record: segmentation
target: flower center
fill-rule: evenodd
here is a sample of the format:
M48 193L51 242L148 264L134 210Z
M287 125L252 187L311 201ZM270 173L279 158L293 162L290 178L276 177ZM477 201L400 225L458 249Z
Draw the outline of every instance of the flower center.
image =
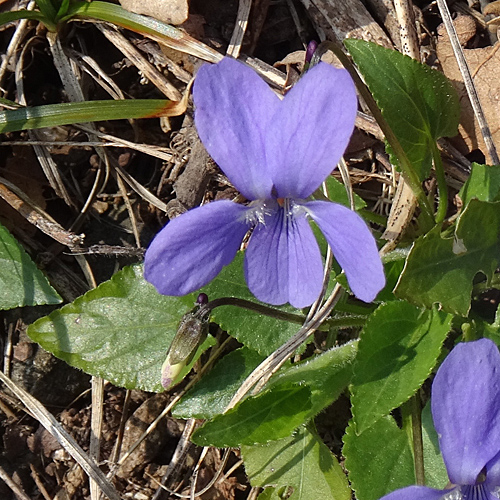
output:
M255 226L261 224L265 225L266 221L266 218L272 215L272 213L279 209L279 204L274 200L255 200L250 203L246 212L245 213L245 220L247 224L251 226Z
M284 211L284 219L296 217L302 214L306 214L305 208L301 205L300 200L295 200L291 198L276 198L278 199L260 200L253 201L248 205L248 209L245 213L245 220L248 225L253 226L260 224L266 225L266 219L276 212L281 209Z

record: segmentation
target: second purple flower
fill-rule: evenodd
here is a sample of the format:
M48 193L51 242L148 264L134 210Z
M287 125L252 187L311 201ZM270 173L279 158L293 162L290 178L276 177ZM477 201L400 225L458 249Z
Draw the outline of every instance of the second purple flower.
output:
M353 293L364 302L371 302L386 282L374 238L364 221L354 212L339 204L308 199L331 172L343 154L353 131L357 107L357 100L353 84L347 72L322 63L309 70L281 101L255 72L236 60L226 58L216 65L205 65L199 71L194 85L195 123L200 137L207 150L232 183L250 202L246 207L229 201L217 201L194 209L171 221L155 238L147 251L145 259L145 276L163 295L182 295L195 291L210 281L233 260L246 233L252 230L245 256L245 276L250 290L259 300L275 305L289 303L298 309L310 305L321 292L323 270L321 254L308 220L312 219L320 228L344 271Z

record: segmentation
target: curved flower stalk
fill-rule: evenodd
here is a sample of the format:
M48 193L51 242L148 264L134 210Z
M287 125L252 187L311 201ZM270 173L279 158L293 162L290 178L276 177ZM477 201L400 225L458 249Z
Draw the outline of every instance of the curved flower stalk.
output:
M439 369L432 386L431 408L435 427L439 437L440 447L452 487L444 490L437 490L422 486L410 486L384 496L382 500L495 500L500 499L500 354L496 345L490 339L482 339L477 341L459 344L452 350Z
M194 209L171 221L156 237L145 254L145 277L164 295L184 295L200 288L214 278L235 256L246 233L252 230L245 256L245 275L250 291L261 301L276 305L288 302L298 308L310 305L318 296L322 287L322 260L319 248L308 221L312 219L323 232L338 262L344 270L353 293L364 302L371 302L386 282L374 238L366 224L355 212L335 203L307 200L336 166L347 145L353 130L357 107L357 100L353 83L347 72L322 63L309 70L281 101L254 71L234 59L225 58L219 64L202 66L194 83L195 123L200 137L207 150L233 184L250 202L246 207L229 201L217 201Z

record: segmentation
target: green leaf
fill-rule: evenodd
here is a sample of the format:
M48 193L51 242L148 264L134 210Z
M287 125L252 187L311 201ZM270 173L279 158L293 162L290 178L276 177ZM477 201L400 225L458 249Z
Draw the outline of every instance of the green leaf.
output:
M276 376L270 380L268 387L273 388L294 384L298 384L310 388L312 405L309 411L308 419L313 417L336 400L351 380L353 364L356 358L358 341L353 341L325 352L306 361L281 369Z
M495 319L493 323L489 323L483 320L478 319L474 320L473 324L474 328L478 333L477 338L484 337L488 338L495 342L500 347L500 306L498 306L495 315Z
M241 452L244 459L246 472L252 485L262 487L271 486L275 488L275 492L280 492L289 487L293 488L293 493L289 498L293 500L309 500L317 498L323 500L350 500L351 494L345 475L336 458L319 438L316 433L311 431L309 426L301 426L292 436L265 444L254 446L242 446ZM267 498L276 499L280 498L277 494Z
M345 465L349 473L349 478L356 495L356 500L378 500L386 494L395 490L415 483L415 476L412 451L410 447L406 433L398 428L392 417L387 416L378 421L361 435L357 435L352 424L348 426L344 439L343 454L346 458Z
M360 434L370 427L382 417L409 399L429 376L440 353L442 344L450 330L451 316L435 310L421 310L406 302L390 302L380 306L369 318L361 334L358 354L354 368L354 374L351 387L353 420L356 427L356 431Z
M207 423L193 434L192 441L201 446L237 447L243 444L250 445L280 439L289 435L300 425L304 422L311 408L310 390L306 387L288 385L279 387L253 397L247 398L233 409Z
M422 413L423 454L424 458L425 481L427 486L437 489L444 489L447 485L449 481L445 465L440 451L437 432L434 427L429 402L425 407Z
M178 115L184 111L183 107L177 102L164 99L130 99L128 100L115 100L93 101L54 104L31 107L23 107L13 110L0 111L0 133L47 127L52 127L70 124L121 119L150 118Z
M325 180L328 192L329 198L332 202L339 203L350 208L350 205L344 184L339 181L333 176L330 176ZM355 193L353 193L355 209L360 210L366 207L366 202L360 196Z
M500 202L491 203L472 199L458 219L454 238L443 238L434 231L418 239L414 244L407 259L405 267L395 291L396 296L429 308L436 303L441 304L442 309L450 313L467 316L470 307L473 279L478 272L483 272L489 281L497 267L500 256Z
M350 381L352 374L352 365L355 359L357 351L357 340L328 351L303 362L282 368L270 381L266 389L284 387L294 384L308 387L311 392L311 407L306 419L312 418L323 409L335 401ZM232 352L226 356L192 389L181 399L172 412L173 416L177 418L203 418L208 419L222 413L229 402L247 376L263 361L264 357L249 349L243 348Z
M275 488L269 487L270 488L265 488L259 495L257 499L258 500L280 500L280 497L278 496Z
M351 39L344 42L383 114L417 172L422 181L428 176L432 165L432 148L437 139L444 136L453 136L457 134L460 111L458 96L448 79L441 73L399 52L387 49L373 43ZM393 163L398 161L393 157Z
M4 226L0 225L0 311L21 306L29 306L60 303L62 300L58 293L53 289L46 278L33 262L26 252Z
M271 354L297 332L300 327L298 324L280 320L233 306L221 306L212 311L212 320L216 322L233 337L243 344L263 355ZM257 302L249 290L244 277L243 270L244 253L239 252L231 264L225 267L218 276L200 291L207 294L210 300L221 297L237 297ZM289 306L284 306L277 309L297 313L297 310Z
M500 200L500 166L498 165L491 166L472 163L471 172L469 177L460 191L459 195L464 205L465 206L474 198L484 201L492 202Z
M211 371L207 374L190 390L186 394L174 408L171 415L177 418L193 418L210 419L223 412L242 383L246 378L265 358L253 350L243 347L230 353L217 363Z
M160 295L153 286L144 280L142 265L135 265L123 269L106 282L67 305L30 325L27 334L45 349L73 366L81 369L90 374L102 377L119 386L150 391L161 391L160 377L162 364L165 359L167 350L175 335L179 321L185 312L194 306L194 295L182 297L168 297ZM215 343L213 337L209 336L184 372L188 371L199 355L211 344Z

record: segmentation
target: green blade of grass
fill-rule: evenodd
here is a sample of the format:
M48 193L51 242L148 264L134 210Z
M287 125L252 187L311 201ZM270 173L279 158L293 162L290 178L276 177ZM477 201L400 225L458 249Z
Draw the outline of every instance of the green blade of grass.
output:
M55 25L49 20L39 11L31 11L22 9L22 10L11 11L7 12L0 13L0 25L2 25L15 21L22 19L26 19L35 20L43 23L49 30L55 31Z
M50 20L51 23L55 23L57 12L51 0L37 0L36 2L37 6L46 19Z
M150 118L165 116L176 116L185 112L185 103L159 99L155 100L151 100L93 101L74 103L65 103L21 108L14 110L0 111L0 133L72 124L77 123L123 119Z
M207 61L215 63L221 60L223 56L206 45L191 37L181 30L155 19L150 17L129 12L118 5L100 1L93 1L89 3L85 2L75 2L68 11L68 14L60 21L66 21L72 18L89 19L105 21L145 35L162 43L172 48L189 54Z

